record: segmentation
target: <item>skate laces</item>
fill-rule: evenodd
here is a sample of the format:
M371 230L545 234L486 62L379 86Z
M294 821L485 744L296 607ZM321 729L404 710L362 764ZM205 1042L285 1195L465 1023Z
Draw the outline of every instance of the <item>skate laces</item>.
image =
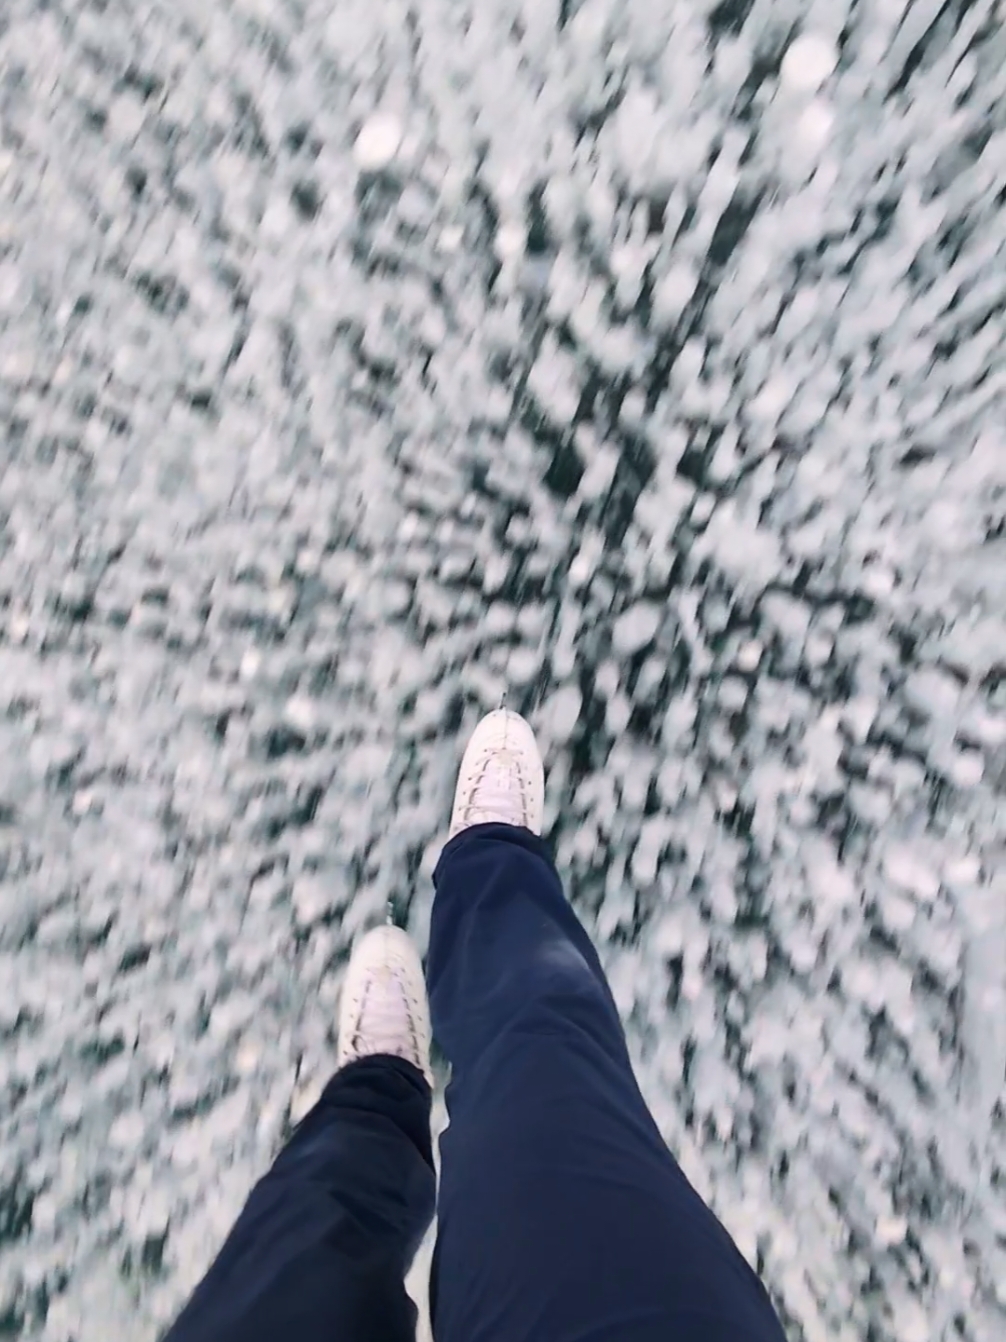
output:
M419 1065L419 1049L413 1017L406 991L398 976L388 967L374 973L367 986L353 1043L356 1054L389 1054L402 1057Z
M525 824L525 801L522 783L517 766L491 756L473 790L467 812L467 824L496 822L520 826Z

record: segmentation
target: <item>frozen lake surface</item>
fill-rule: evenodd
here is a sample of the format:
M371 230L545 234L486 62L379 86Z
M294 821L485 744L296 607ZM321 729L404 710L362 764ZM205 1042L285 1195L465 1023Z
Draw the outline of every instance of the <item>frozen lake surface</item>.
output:
M1002 1342L1006 1330L1006 32L996 0L412 0L3 0L0 40L0 1335L40 1342L152 1342L193 1285L291 1121L327 1078L340 977L353 935L393 906L421 940L463 737L504 690L538 728L549 766L548 824L572 899L601 945L651 1103L683 1167L764 1275L794 1342Z

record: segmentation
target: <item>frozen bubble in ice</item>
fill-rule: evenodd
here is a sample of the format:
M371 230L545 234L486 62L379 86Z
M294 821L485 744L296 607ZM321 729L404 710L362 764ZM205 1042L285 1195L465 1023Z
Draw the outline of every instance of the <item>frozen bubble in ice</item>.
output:
M246 1040L241 1042L235 1057L235 1068L239 1076L250 1076L258 1069L262 1060L262 1050L259 1045L252 1040Z
M898 846L891 849L886 856L884 866L886 876L896 886L911 893L928 902L936 898L939 891L939 876L930 866L907 846Z
M569 572L569 580L572 587L577 590L585 586L590 580L597 565L598 556L585 547L575 556L570 565Z
M816 92L834 71L837 60L837 54L833 43L823 36L814 34L804 34L796 39L787 50L781 66L781 79L784 86L791 90L799 92Z
M294 696L288 700L284 708L283 715L286 722L295 729L305 734L310 734L315 728L317 721L317 714L314 702L305 696Z
M981 753L977 751L963 751L953 757L948 766L948 774L954 784L958 787L964 789L975 787L983 781L985 766L984 759Z
M32 1230L36 1233L51 1232L55 1225L59 1210L59 1206L55 1197L50 1194L35 1197L32 1208Z
M962 857L955 857L948 860L943 869L943 878L951 884L971 885L975 884L981 879L981 861L973 854L967 854Z
M301 929L310 927L325 915L331 905L331 893L324 882L312 876L308 875L298 878L294 886L292 896L296 924Z
M544 707L540 716L555 742L567 741L571 736L579 719L582 703L582 696L577 685L570 683L558 689Z
M139 1147L142 1143L145 1131L145 1121L143 1115L135 1111L131 1111L119 1115L112 1123L108 1133L108 1141L114 1147L122 1149L134 1149Z
M748 410L751 417L766 424L775 424L792 399L793 389L788 378L780 375L767 380L755 398L749 403Z
M439 241L439 246L442 251L449 254L453 254L461 248L464 238L464 229L458 225L449 225L444 227L440 234Z
M903 1216L881 1216L877 1218L875 1234L878 1243L883 1247L892 1247L903 1242L908 1231L908 1222Z
M534 680L540 669L540 655L534 648L524 647L518 647L511 651L507 664L507 678L508 684L514 687L522 687L528 685Z
M394 159L399 150L402 140L402 127L397 118L387 113L375 113L361 128L354 146L354 156L359 167L364 170L374 172L387 167Z
M894 591L896 584L895 576L889 569L878 566L867 569L862 576L861 585L864 594L875 599L881 599L889 595Z
M241 680L250 680L254 678L260 669L262 659L261 654L257 649L249 649L243 654L240 665L239 672Z
M761 644L756 641L750 641L742 645L737 654L736 663L739 670L747 672L752 672L756 670L762 658L763 650Z
M673 322L677 320L694 294L698 278L696 270L686 262L674 264L656 284L653 297L654 310L658 320L665 322Z
M660 625L662 613L660 607L649 603L640 603L623 613L616 622L613 631L613 641L616 652L623 657L631 656L640 651L653 641Z
M808 149L819 150L827 143L831 135L834 122L834 114L828 104L820 99L815 99L804 110L797 123L797 129L800 140Z
M889 891L885 896L882 907L883 921L891 931L902 933L909 931L916 921L917 915L917 909L915 905L910 899L904 898Z
M916 1300L908 1298L900 1301L896 1314L897 1335L904 1342L926 1342L931 1335L930 1322Z
M500 258L504 260L518 256L524 252L526 240L526 231L524 225L518 222L509 222L502 225L497 232L495 243L496 251Z

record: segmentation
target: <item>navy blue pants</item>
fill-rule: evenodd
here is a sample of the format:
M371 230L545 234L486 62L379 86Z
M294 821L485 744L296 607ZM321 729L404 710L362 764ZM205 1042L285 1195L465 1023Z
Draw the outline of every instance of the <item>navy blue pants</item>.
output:
M435 1037L453 1066L447 1099L451 1126L443 1137L438 1232L431 1282L431 1308L436 1342L783 1342L783 1332L761 1283L683 1175L664 1143L636 1085L616 1008L593 946L568 904L544 842L524 830L487 824L465 831L446 846L436 871L428 975ZM215 1263L169 1334L170 1342L412 1342L416 1313L404 1290L403 1277L434 1212L435 1184L429 1130L430 1090L417 1070L398 1059L375 1057L352 1064L336 1074L251 1197Z

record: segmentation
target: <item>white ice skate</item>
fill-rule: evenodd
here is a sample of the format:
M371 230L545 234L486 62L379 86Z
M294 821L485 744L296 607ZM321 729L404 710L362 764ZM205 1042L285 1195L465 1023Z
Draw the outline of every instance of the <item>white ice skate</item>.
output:
M346 973L341 996L338 1053L338 1066L372 1055L388 1054L405 1059L420 1069L431 1083L429 1007L421 959L410 937L399 927L384 925L372 930L356 943Z
M451 837L472 825L494 822L527 828L537 835L541 833L544 804L544 773L542 761L531 726L520 716L504 707L485 716L476 727L464 753L457 784L450 830Z

